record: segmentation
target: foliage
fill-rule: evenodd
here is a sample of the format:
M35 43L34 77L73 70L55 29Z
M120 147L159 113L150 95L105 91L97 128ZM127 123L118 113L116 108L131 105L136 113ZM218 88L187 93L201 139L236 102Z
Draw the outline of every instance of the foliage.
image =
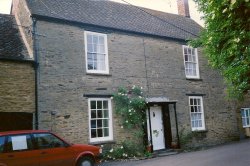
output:
M135 158L137 156L142 156L143 154L143 147L139 146L132 141L129 141L127 140L123 142L119 145L110 149L109 151L104 152L104 159L109 160L122 159Z
M148 158L151 158L152 157L152 153L147 151L145 151L144 156Z
M145 148L142 140L143 140L145 134L144 130L146 122L146 111L145 113L146 106L146 102L144 97L143 96L142 88L140 87L134 86L129 90L125 89L127 88L120 87L116 93L115 93L113 98L115 106L115 110L116 114L120 116L122 125L121 128L123 128L129 132L133 137L134 138L129 141L127 140L123 142L121 147L115 147L110 150L106 155L107 160L108 159L127 158L138 156L142 156L144 153Z
M192 131L187 132L187 130L186 132L184 128L180 131L179 135L180 143L183 147L184 146L189 143L193 139L194 135Z
M250 0L195 0L198 4L200 11L204 13L205 27L201 34L199 38L190 42L193 47L202 46L211 66L220 70L224 77L228 86L228 93L230 97L241 99L246 91L250 89L250 21Z
M199 146L195 147L196 146L190 146L190 144L193 140L195 138L197 139L201 134L202 136L202 134L196 131L190 131L184 128L180 131L179 136L180 142L182 149L191 151L196 150L200 149L199 148Z
M146 116L145 112L146 104L145 98L141 95L143 95L142 88L137 87L133 86L130 91L124 88L119 88L117 93L115 93L113 98L115 103L115 109L117 114L121 116L123 122L122 123L125 128L132 128L143 129L144 123L145 125ZM141 137L141 134L138 135ZM143 131L141 130L142 131L137 131L139 132Z

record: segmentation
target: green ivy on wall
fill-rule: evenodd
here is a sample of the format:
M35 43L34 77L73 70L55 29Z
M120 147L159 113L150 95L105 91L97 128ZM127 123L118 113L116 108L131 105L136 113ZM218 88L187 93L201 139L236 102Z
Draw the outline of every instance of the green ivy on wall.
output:
M143 97L142 87L133 86L129 91L125 88L121 87L119 88L117 93L115 93L113 98L114 100L116 113L121 116L123 126L128 129L132 128L136 128L137 129L142 130L146 122L146 111L145 113L146 106L146 102L145 97Z
M145 151L145 146L143 141L145 134L144 130L146 123L146 101L142 91L142 87L134 86L128 90L123 87L118 88L118 91L113 95L113 99L115 107L115 112L121 119L121 127L125 130L129 130L128 133L134 138L130 140L123 140L121 144L114 147L105 153L105 158L109 160L112 159L119 159L140 157L145 156L146 152Z

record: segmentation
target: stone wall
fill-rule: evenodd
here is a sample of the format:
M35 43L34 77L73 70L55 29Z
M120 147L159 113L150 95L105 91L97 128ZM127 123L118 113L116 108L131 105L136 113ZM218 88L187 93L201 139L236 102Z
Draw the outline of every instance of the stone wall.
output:
M188 94L203 94L203 99L205 116L206 132L201 134L193 143L197 146L219 144L230 140L238 136L237 122L235 113L230 104L225 98L224 86L222 77L217 71L211 70L208 66L207 61L202 55L201 50L198 51L199 57L200 75L202 79L196 80L186 79L185 75L182 51L182 43L176 41L149 37L99 29L94 30L98 32L106 33L108 37L108 49L110 73L108 75L86 74L84 42L84 30L90 30L91 27L72 26L62 23L43 21L38 21L37 25L39 34L43 34L45 36L39 36L37 41L39 61L40 66L38 72L38 97L39 119L40 129L51 129L75 143L89 143L88 104L85 94L111 94L120 86L132 87L132 85L142 86L148 97L156 97L165 96L172 100L177 100L177 108L178 124L179 130L184 130L191 133L189 110L188 105ZM119 120L114 113L113 116L114 141L118 142L131 137L128 132L120 127L121 125Z
M0 112L18 112L35 113L35 80L34 69L31 62L21 62L15 61L1 60L0 63Z

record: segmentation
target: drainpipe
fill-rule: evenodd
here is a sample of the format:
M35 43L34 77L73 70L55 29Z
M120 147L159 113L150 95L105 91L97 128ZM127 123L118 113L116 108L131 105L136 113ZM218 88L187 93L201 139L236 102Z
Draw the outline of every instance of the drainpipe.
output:
M36 24L37 22L35 18L32 18L32 31L33 47L33 53L35 64L34 62L35 74L35 129L38 129L39 128L38 119L38 69L39 65L37 52L36 39Z
M177 134L176 132L177 139L177 143L179 149L180 147L180 141L178 127L178 122L176 110L176 103L174 103L174 108L175 118L176 126L176 130Z

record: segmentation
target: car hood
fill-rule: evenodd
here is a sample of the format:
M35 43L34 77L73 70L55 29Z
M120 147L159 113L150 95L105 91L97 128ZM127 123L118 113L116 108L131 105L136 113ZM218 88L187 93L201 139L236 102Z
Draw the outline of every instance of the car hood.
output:
M99 152L99 150L100 148L96 146L84 144L74 144L71 146L75 149L83 150L86 151Z

